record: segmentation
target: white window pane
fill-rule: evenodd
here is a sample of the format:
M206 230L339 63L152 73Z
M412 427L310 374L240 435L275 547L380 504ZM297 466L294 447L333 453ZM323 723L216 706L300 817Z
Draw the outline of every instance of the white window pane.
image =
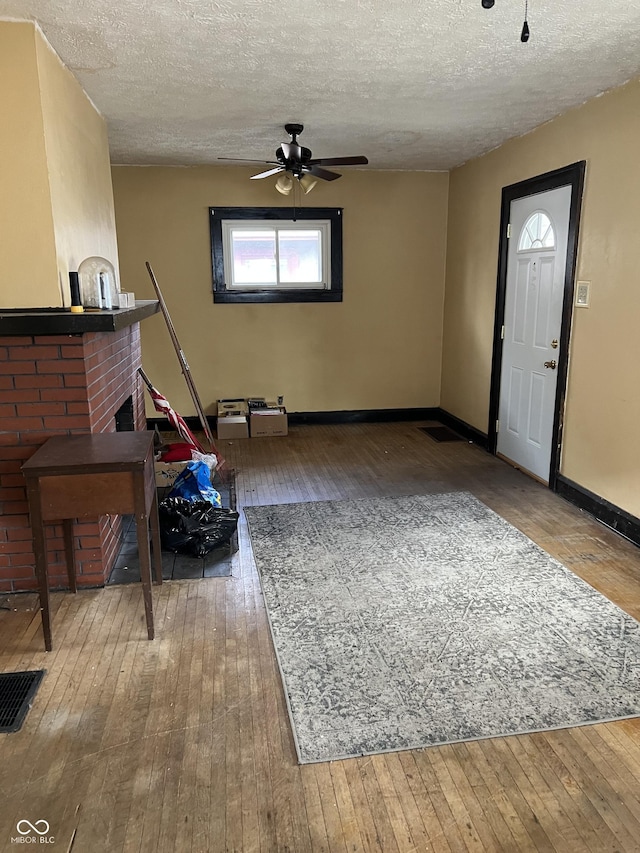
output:
M299 229L291 230L279 229L279 260L280 280L284 283L318 283L322 281L322 235L320 229L306 230Z
M542 211L537 211L530 216L525 223L521 232L518 244L518 251L527 251L532 249L555 248L555 233L551 222L548 216Z
M322 221L294 222L283 224L257 220L232 223L227 220L222 222L222 235L224 250L224 272L227 288L243 290L272 290L309 288L321 290L330 289L330 237L329 224Z
M266 284L273 285L277 284L275 252L275 230L239 230L231 229L231 242L233 257L233 282L240 285L253 284Z

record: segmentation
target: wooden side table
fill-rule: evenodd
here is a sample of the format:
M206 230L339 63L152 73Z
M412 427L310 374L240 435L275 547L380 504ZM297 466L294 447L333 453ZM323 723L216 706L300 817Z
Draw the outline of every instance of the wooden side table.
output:
M162 584L162 566L153 452L153 432L123 432L51 437L21 468L26 480L45 645L47 652L52 649L49 587L47 573L47 553L44 522L63 520L66 562L70 588L75 593L76 585L73 545L73 518L93 518L107 514L135 516L148 639L154 638L153 607L151 589L151 559L149 539L149 523L151 528L156 584Z

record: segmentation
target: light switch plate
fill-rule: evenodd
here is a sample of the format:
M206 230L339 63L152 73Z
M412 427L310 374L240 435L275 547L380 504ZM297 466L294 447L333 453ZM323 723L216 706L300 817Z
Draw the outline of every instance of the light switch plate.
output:
M578 307L584 307L588 308L590 304L590 290L591 282L585 281L578 281L576 287L576 294L575 305Z

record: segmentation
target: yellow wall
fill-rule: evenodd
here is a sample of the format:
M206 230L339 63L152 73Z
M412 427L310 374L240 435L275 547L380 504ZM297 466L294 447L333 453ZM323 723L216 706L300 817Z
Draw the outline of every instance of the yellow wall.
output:
M212 414L217 398L284 395L289 411L319 411L438 406L440 391L443 293L448 174L346 171L341 179L331 184L319 183L304 201L304 206L344 207L344 302L325 304L213 304L208 206L290 206L292 202L276 193L273 180L250 182L251 169L236 166L183 168L143 167L113 167L113 179L123 290L134 290L138 299L155 296L144 265L147 259L154 269L206 411ZM194 414L194 407L179 371L162 316L158 315L142 323L143 366L152 380L182 414Z
M106 122L93 106L77 81L45 41L40 38L36 41L45 133L45 140L57 257L58 276L65 292L65 305L70 304L68 271L77 270L80 262L88 256L102 256L112 263L117 273L118 261L112 185Z
M0 133L0 307L37 307L43 305L59 305L61 297L55 273L56 259L44 134L44 124L40 102L40 90L36 57L36 44L39 39L32 24L0 23L0 100L2 115Z
M493 325L495 301L501 192L504 186L583 159L587 161L577 272L577 279L591 281L591 308L574 310L564 437L561 470L565 476L636 516L640 516L640 373L640 285L638 281L637 232L640 221L640 162L637 155L640 136L640 79L594 100L470 163L451 172L441 407L481 430L487 431Z
M2 105L2 122L0 126L0 232L2 236L0 255L0 308L59 307L70 304L68 271L89 255L105 256L117 267L117 249L106 125L72 75L63 65L33 23L1 22L0 27L0 101Z

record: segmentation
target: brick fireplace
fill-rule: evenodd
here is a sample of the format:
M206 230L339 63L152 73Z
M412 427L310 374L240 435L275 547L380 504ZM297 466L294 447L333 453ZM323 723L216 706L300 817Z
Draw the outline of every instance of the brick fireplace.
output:
M136 309L72 316L65 312L0 312L0 593L37 589L25 485L20 466L52 435L109 432L119 429L145 429L144 387L136 370L141 366L140 319L157 311L157 302L139 303ZM74 529L77 580L80 587L102 586L107 579L119 549L122 519L115 516L105 516L95 521L75 522ZM61 523L47 528L49 577L52 588L67 586Z

